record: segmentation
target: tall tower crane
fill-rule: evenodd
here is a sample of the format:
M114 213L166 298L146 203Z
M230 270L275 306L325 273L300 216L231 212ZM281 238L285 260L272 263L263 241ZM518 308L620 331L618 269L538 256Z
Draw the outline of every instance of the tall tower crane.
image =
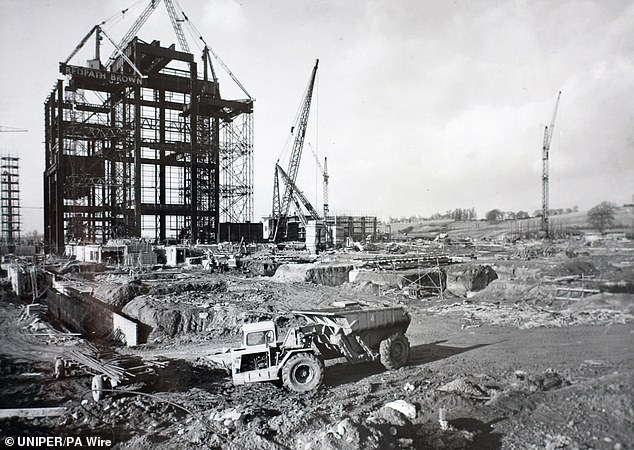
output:
M559 90L554 111L550 125L545 127L542 152L542 212L541 229L545 234L547 238L549 234L549 153L551 141L555 124L555 121L561 94Z
M294 186L296 182L308 121L313 92L319 60L317 59L313 68L307 89L306 90L301 109L296 125L291 128L291 132L295 132L295 137L290 156L288 168L286 173L290 182L286 182L283 196L280 196L278 170L275 171L272 213L271 215L272 221L270 240L277 242L281 239L286 231L289 210L293 195Z

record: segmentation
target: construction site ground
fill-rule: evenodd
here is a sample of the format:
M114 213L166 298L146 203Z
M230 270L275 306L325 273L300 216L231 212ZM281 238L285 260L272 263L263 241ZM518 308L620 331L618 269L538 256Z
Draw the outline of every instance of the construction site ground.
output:
M527 258L508 252L508 257L462 262L466 266L492 263L500 277L478 293L450 287L442 294L418 299L350 283L336 287L281 281L241 274L193 274L211 286L206 294L188 290L174 295L159 291L144 294L147 302L162 302L164 294L181 303L208 301L216 309L217 331L152 334L147 344L116 348L116 352L164 361L153 384L126 392L123 387L99 402L92 401L89 375L80 371L58 380L52 376L55 356L104 344L61 332L36 331L32 319L24 316L26 302L4 291L0 305L0 332L3 337L0 358L0 404L2 408L66 407L65 413L54 417L0 419L0 436L101 436L118 449L229 448L297 449L440 448L577 448L622 449L634 447L634 294L627 292L633 280L634 253L628 248L605 249L567 257L563 253ZM324 306L341 299L380 304L403 304L413 317L407 335L411 344L410 363L396 371L386 371L378 362L352 365L338 359L327 363L324 386L309 394L292 393L272 382L233 387L228 371L221 366L227 349L240 343L239 327L243 322L282 316L278 323L283 329L295 323L291 309ZM554 289L588 271L590 266L598 279L624 283L624 293L601 292L581 299L554 300ZM403 413L384 405L402 399Z

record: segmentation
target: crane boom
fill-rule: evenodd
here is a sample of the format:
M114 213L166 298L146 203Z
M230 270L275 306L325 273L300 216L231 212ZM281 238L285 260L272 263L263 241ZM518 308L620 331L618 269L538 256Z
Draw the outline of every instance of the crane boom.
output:
M313 148L309 142L309 147L312 153L315 158L317 165L322 174L323 180L323 214L325 221L329 214L329 203L328 199L329 183L329 178L327 166L327 157L324 157L324 164L322 165L320 161L318 156Z
M67 64L85 44L95 31L99 29L99 25L95 25L84 37L69 56L67 58L64 62L64 64Z
M20 128L5 126L0 126L0 132L28 132L28 129L24 129Z
M118 48L124 49L137 33L147 20L156 8L160 0L151 0L150 2L142 12L124 36L119 43ZM109 59L106 65L108 67L115 61L116 57L119 52L115 50Z
M319 220L319 214L309 201L302 191L299 190L294 182L290 178L288 174L277 164L276 169L281 176L285 183L287 189L290 188L291 194L294 197L305 207L311 216L311 219L315 220Z
M548 237L549 231L549 153L551 141L554 129L556 116L561 95L561 91L559 91L550 125L545 127L542 151L542 212L541 229Z
M172 0L164 0L165 5L167 9L171 22L178 39L181 50L186 53L190 53L188 45L178 18L177 17L176 12Z
M286 183L283 196L281 198L273 200L273 208L272 217L275 223L272 235L271 237L274 241L278 239L280 229L286 228L287 219L293 192L293 185L295 184L299 167L308 121L313 92L319 60L317 59L313 68L309 82L303 101L297 125L292 128L295 132L295 137L289 161L288 172L284 172L291 183Z

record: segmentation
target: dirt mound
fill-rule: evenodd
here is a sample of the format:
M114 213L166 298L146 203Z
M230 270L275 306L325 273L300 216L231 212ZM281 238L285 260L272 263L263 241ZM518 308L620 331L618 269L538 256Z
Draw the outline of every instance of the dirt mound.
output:
M155 284L149 287L146 294L153 295L175 294L189 292L217 293L226 291L226 284L223 280L195 279L186 279L167 283Z
M509 303L526 302L534 304L549 304L555 291L555 286L533 283L528 283L517 280L513 281L509 280L501 280L499 279L492 282L484 289L478 292L469 299L474 302L484 301Z
M307 275L308 269L313 267L313 264L282 264L277 270L275 274L271 279L278 282L288 283L299 282L308 282Z
M620 311L632 314L634 313L634 294L621 294L599 293L576 301L567 308L566 311L574 312L593 311L604 309L609 310Z
M144 295L135 298L123 308L123 313L147 326L147 339L159 338L165 336L173 337L180 334L198 333L205 332L213 336L232 334L236 334L240 331L240 327L245 315L243 310L239 310L234 306L230 305L213 307L203 307L192 304L180 303L176 305L148 296Z
M499 278L496 272L490 265L470 265L464 268L464 266L447 267L449 290L458 295L464 295L468 292L480 291L486 288L491 282Z
M271 260L252 260L245 263L247 270L254 275L263 276L274 276L280 264Z
M275 281L288 283L299 282L309 282L329 286L338 286L348 281L349 273L354 267L350 265L330 265L308 264L284 264L279 267L272 279Z
M355 284L365 284L369 283L384 288L403 289L412 286L417 286L423 288L431 289L437 292L446 288L447 284L447 276L444 269L429 268L431 269L414 269L389 272L370 270L356 270L351 273L350 280Z
M350 265L328 265L326 266L317 266L310 268L307 272L308 281L317 284L329 286L338 286L348 282L349 277L349 273L354 267Z
M519 301L512 304L499 302L457 303L449 305L438 305L427 308L428 312L441 315L454 314L463 314L462 328L469 328L487 325L515 326L521 329L526 329L538 327L562 327L580 325L607 325L631 323L634 319L631 302L628 302L628 307L623 309L616 308L623 303L619 301L612 302L610 308L597 306L602 301L595 301L590 296L568 308L559 311L536 306L526 301Z
M563 263L554 267L547 272L547 275L558 277L562 276L581 275L595 275L599 273L595 266L591 262L580 260L574 259Z
M94 297L101 301L117 308L121 308L134 298L139 295L146 293L148 289L140 283L136 281L131 282L124 282L118 283L112 282L100 283L93 293Z

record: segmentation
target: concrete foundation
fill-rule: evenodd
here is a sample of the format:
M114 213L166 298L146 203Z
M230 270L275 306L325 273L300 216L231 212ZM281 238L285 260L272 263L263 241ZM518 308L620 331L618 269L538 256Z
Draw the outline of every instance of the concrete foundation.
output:
M447 283L447 276L443 269L430 268L430 269L394 271L390 272L384 271L354 270L350 272L349 281L353 283L369 283L385 288L405 289L413 285L418 288L439 292L445 290Z
M331 265L309 264L283 264L277 270L272 280L283 282L309 282L329 286L338 286L348 281L350 273L354 266L350 265Z
M62 323L72 331L81 333L87 336L117 340L129 346L137 345L139 342L139 324L125 316L114 311L112 307L100 301L85 293L76 293L71 290L64 294L50 288L45 299L49 316Z

